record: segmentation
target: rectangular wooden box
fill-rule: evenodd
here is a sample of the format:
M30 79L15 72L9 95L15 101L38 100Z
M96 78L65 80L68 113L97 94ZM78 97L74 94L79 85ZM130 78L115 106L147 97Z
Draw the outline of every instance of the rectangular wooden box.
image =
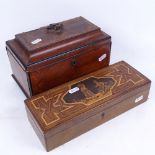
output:
M76 78L94 71L102 68L109 65L110 54L111 44L111 37L105 33L97 26L82 17L78 17L73 19L43 27L32 31L22 33L15 36L15 39L6 42L6 47L8 55L10 61L13 74L12 73L13 77L23 91L27 97L37 94L49 89Z
M130 109L146 101L148 97L151 81L144 76L125 62L122 61L115 64L105 68L89 74L75 80L62 85L28 99L25 101L27 113L29 120L42 143L45 147L47 151L49 151L60 145L61 145L68 141L105 122Z

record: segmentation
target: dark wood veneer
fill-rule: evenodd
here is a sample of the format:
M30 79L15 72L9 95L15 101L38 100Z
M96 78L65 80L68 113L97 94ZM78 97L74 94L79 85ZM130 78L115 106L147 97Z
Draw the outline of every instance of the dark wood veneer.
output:
M78 17L67 21L61 22L63 25L61 32L56 32L47 30L47 26L31 31L15 35L15 39L6 42L6 47L11 65L14 79L16 79L16 81L28 98L36 94L37 94L71 80L94 71L100 69L109 65L111 45L111 37L104 32L100 30L100 28L90 22L82 17ZM43 40L39 43L34 45L30 42L39 38ZM97 60L104 54L106 54L106 58L100 62ZM55 24L52 26L51 27L55 26Z

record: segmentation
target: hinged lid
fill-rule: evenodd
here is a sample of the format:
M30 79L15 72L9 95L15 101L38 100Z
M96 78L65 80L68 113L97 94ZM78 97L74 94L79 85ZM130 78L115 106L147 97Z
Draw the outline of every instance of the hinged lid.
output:
M16 39L24 46L26 50L31 51L38 50L44 48L48 46L51 46L57 43L65 40L66 41L69 39L83 35L99 29L99 28L82 17L78 17L76 18L59 23L55 24L51 24L48 26L43 27L32 31L26 32L19 34L16 35Z
M32 97L31 99L26 100L26 105L28 109L34 117L33 119L37 122L40 129L42 133L47 134L44 136L50 136L62 131L99 113L99 112L103 112L108 108L138 93L149 88L150 84L150 80L126 63L122 61L117 63L106 68L102 69L90 74L52 89L48 91ZM140 97L135 99L135 104L144 98L140 96Z
M106 40L110 41L111 37L102 31L100 30L101 29L84 18L82 17L78 17L73 19L62 22L55 24L51 24L48 26L42 27L38 29L31 31L15 35L15 39L6 42L8 50L9 49L13 52L25 67L26 68L29 66L39 63L50 58L60 55L69 51L72 51L81 47L85 46L89 46L93 44L95 42L101 40Z

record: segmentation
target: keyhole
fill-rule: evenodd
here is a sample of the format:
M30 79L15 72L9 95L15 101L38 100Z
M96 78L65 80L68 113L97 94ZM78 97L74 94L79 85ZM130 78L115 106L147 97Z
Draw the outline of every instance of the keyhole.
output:
M72 65L75 66L76 65L76 61L75 58L72 62Z
M102 119L103 118L105 117L105 113L103 112L101 115Z

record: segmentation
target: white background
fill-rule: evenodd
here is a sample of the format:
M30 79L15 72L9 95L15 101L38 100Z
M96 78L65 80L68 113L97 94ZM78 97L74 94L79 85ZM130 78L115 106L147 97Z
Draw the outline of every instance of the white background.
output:
M104 31L112 36L112 41L111 64L121 60L125 60L130 64L152 80L152 85L149 99L146 103L139 106L104 124L48 153L54 155L65 155L87 154L92 155L96 154L117 155L155 155L155 95L153 95L155 91L155 7L155 0L73 0L0 0L0 154L5 155L26 155L33 154L42 155L47 154L41 144L39 140L28 122L23 101L26 98L11 77L11 69L5 49L5 41L13 38L15 34L25 31L31 30L42 26L79 16L83 16L97 25L101 27Z

